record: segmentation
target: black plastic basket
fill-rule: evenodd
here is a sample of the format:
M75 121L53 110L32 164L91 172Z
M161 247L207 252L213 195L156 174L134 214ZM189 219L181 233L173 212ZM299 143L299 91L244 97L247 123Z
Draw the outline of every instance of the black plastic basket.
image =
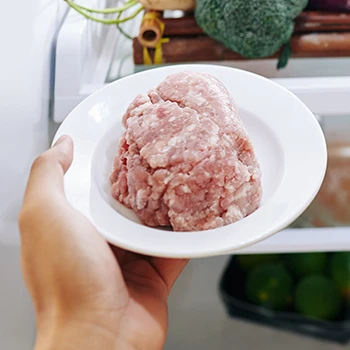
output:
M224 272L220 282L220 291L221 297L226 307L227 311L230 316L265 325L325 340L345 344L350 341L350 311L348 307L344 307L343 311L337 320L333 321L312 320L292 311L282 312L272 311L255 305L248 302L245 298L244 288L245 282L245 275L242 273L233 257L229 262Z

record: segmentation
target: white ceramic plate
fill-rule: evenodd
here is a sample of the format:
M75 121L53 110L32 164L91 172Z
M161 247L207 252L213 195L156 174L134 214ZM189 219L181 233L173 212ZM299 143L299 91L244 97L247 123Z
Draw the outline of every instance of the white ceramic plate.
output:
M262 240L285 228L299 216L311 202L320 188L325 172L327 155L325 141L322 131L314 116L302 102L290 92L267 79L241 70L213 65L179 65L170 67L154 69L119 80L107 86L88 97L72 111L61 126L56 135L54 141L63 134L68 134L73 138L75 146L74 161L65 178L65 186L67 197L73 206L84 214L110 243L129 250L148 255L168 257L202 257L229 253ZM236 223L212 230L197 232L175 232L152 228L140 224L133 212L120 204L111 197L109 178L118 145L118 141L124 130L121 123L122 116L127 107L138 93L144 93L165 79L167 75L184 70L207 72L218 78L227 88L236 101L240 115L251 138L262 169L263 196L260 208L250 216Z

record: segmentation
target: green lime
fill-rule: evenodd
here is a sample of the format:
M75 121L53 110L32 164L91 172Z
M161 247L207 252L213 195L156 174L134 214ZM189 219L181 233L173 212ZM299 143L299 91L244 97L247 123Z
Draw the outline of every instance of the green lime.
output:
M285 254L284 258L285 264L288 269L292 274L298 278L304 277L309 275L318 274L322 274L326 271L327 259L327 253L298 253L294 254Z
M295 304L296 310L307 317L326 320L331 320L337 317L341 309L342 301L341 294L334 281L326 277L319 275L312 275L314 276L305 277L299 284L296 289L295 296Z
M280 260L280 255L278 254L253 254L251 255L236 255L236 259L242 271L246 272L250 271L255 267L262 264L270 262L276 262Z
M246 287L246 294L249 301L255 304L274 310L285 310L292 301L292 292L293 284L292 279L284 267L278 264L267 263L257 267L250 272L247 278Z
M346 297L346 299L350 301L350 252L337 252L332 255L330 261L330 273L332 278L336 283L341 290L342 294Z

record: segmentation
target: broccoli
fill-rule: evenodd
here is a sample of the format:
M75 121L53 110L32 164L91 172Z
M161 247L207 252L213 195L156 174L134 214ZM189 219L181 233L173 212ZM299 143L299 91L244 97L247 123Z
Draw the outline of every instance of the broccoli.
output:
M255 0L197 0L195 14L198 25L201 26L205 33L214 39L220 41L227 47L247 58L261 58L270 56L274 54L283 46L286 48L282 51L278 68L281 68L287 64L291 51L289 43L294 27L294 18L307 6L308 0L267 0L263 1Z

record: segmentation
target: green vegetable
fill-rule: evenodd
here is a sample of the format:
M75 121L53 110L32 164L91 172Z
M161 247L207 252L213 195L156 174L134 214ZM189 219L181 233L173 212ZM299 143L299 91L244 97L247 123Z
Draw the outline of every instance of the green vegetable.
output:
M267 263L259 266L252 270L252 272L248 275L246 283L246 294L249 301L256 304L272 310L285 310L292 301L292 294L293 282L285 268L278 264Z
M314 274L322 274L326 272L327 258L327 253L320 252L322 253L305 253L287 254L283 257L287 268L291 271L292 274L298 278Z
M289 43L285 44L282 50L278 61L277 68L277 69L281 69L286 67L288 63L288 61L291 55L292 51L292 49L290 43L288 42Z
M270 56L276 53L282 46L287 45L279 63L280 68L286 65L291 51L288 45L294 28L294 18L307 6L308 0L268 0L264 1L254 0L197 0L195 14L198 25L211 37L221 42L227 47L247 58L261 58Z
M132 37L123 31L120 25L126 22L135 18L138 14L144 10L144 7L136 0L129 0L121 6L112 8L102 9L93 9L89 8L79 5L74 2L70 0L63 0L73 9L88 19L96 22L108 25L116 25L120 32L125 36L130 39L132 39ZM126 17L122 17L123 13L136 5L140 5L136 11L130 15ZM93 13L102 14L104 15L117 14L117 17L112 19L108 18L108 19L94 16Z
M314 275L304 278L297 287L295 295L295 306L298 312L311 318L327 320L335 319L340 313L342 302L341 296L339 290L333 281L323 276Z
M235 257L241 270L245 272L251 271L254 268L262 264L270 262L277 262L281 259L279 254L250 254L248 255L236 255Z
M330 260L330 270L331 276L341 290L342 294L345 296L348 301L350 301L350 252L338 252L333 254Z

